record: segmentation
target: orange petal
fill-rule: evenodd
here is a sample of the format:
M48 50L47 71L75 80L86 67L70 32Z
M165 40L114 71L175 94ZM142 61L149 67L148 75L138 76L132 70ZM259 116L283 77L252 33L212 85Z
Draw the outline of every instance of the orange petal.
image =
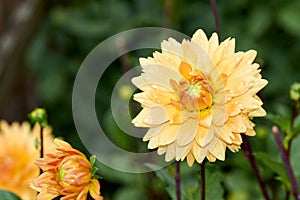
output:
M90 183L90 187L89 191L91 196L92 196L94 200L103 200L103 198L104 197L100 196L100 185L98 181L99 180L93 179L92 179Z
M179 72L186 78L184 79L190 80L191 78L192 67L187 63L185 62L181 62L180 66L179 67Z

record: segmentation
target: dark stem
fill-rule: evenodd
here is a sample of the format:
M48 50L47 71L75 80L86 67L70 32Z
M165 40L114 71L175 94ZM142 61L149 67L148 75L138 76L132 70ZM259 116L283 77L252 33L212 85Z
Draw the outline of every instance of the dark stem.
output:
M43 128L40 124L40 147L41 145L40 152L40 158L43 158L44 154L44 149L43 134ZM42 169L40 169L40 174L42 174Z
M241 147L250 163L254 173L258 182L264 197L266 200L270 200L270 198L267 192L266 188L258 170L258 168L255 160L253 154L252 148L250 143L247 138L243 136L243 142L241 146Z
M285 200L289 200L290 194L290 193L287 189L286 192Z
M210 0L211 5L213 12L215 24L215 29L217 30L215 30L218 36L219 41L220 43L220 29L219 20L217 8L215 0Z
M40 134L40 144L41 142L40 146L41 144L40 154L40 158L43 158L44 154L44 147L43 142L44 144L43 139L43 128L41 125Z
M172 14L173 6L173 2L174 4L173 0L164 0L164 7L163 5L164 12L163 25L166 27L170 28L172 23L171 24L172 18L172 16L173 12Z
M292 187L292 192L295 198L295 200L300 200L300 197L298 189L298 185L292 168L286 151L285 150L283 146L282 141L281 139L279 130L277 126L273 126L272 130L279 149L280 151L281 156L287 171L287 173L289 177Z
M200 164L201 166L201 200L205 200L205 165L204 161Z
M181 200L181 196L180 183L180 161L176 161L176 172L175 176L176 188L176 194L177 200Z

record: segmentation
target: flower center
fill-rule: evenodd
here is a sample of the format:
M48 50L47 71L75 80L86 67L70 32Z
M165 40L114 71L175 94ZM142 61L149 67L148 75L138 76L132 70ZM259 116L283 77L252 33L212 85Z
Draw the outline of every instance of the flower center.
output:
M179 71L184 78L178 84L175 80L170 80L170 84L175 91L177 95L178 99L174 101L172 98L172 103L175 107L188 110L192 112L205 110L211 107L212 103L212 89L207 80L206 76L197 70L192 68L190 65L185 62L181 62L179 67Z
M58 169L58 171L57 175L58 181L61 181L65 176L65 169L64 168L60 166Z
M202 87L201 86L200 84L194 84L190 85L190 87L188 88L188 92L190 96L200 96L200 92Z
M77 155L72 155L74 156L69 156L64 158L58 167L57 175L57 179L60 185L64 186L62 187L80 186L88 184L90 182L91 176L90 168L85 165L83 165L87 162Z

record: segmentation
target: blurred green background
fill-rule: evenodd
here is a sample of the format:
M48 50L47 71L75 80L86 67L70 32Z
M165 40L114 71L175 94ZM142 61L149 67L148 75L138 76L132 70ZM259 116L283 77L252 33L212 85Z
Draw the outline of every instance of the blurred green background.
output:
M94 47L110 36L129 29L148 26L167 27L191 36L198 28L202 28L209 37L214 31L214 20L209 0L197 0L182 1L178 0L72 0L31 1L37 3L36 13L31 13L32 18L19 26L17 17L13 17L20 7L28 1L0 1L1 18L0 85L0 118L10 121L19 120L27 120L27 113L39 105L47 109L50 123L53 127L54 134L62 137L76 147L84 151L77 135L72 116L72 89L76 74L83 60ZM221 41L229 37L237 38L236 50L256 49L258 53L257 61L261 66L263 76L270 82L260 95L264 102L264 107L268 113L275 113L287 119L291 116L291 101L289 97L289 89L291 84L299 80L300 36L300 1L269 0L265 1L253 0L216 0L220 19ZM213 165L208 164L208 179L211 199L246 200L263 198L250 166L242 151L236 154L228 152L226 162L218 162ZM164 188L169 183L166 174L174 170L171 166L157 173L137 174L127 174L115 171L98 163L100 167L101 183L101 190L106 200L133 199L170 199ZM133 52L114 62L105 73L99 84L96 100L97 113L101 124L114 142L125 149L134 150L141 143L128 137L115 125L110 109L110 96L117 81L127 68L137 66L140 55L151 56L151 51L145 52ZM264 180L273 199L283 199L285 194L281 178L277 176L280 170L274 170L266 160L270 158L279 165L281 161L271 130L271 123L264 119L255 119L258 136L250 139L256 152L265 152L257 156ZM185 181L186 197L190 199L197 199L199 182L199 166L194 166L191 170L184 161L182 165L183 171L182 176ZM300 176L299 154L292 153L300 151L300 139L294 141L291 156L293 167L297 168L296 175ZM16 50L5 49L8 39L11 35L15 42ZM23 20L26 13L18 17Z

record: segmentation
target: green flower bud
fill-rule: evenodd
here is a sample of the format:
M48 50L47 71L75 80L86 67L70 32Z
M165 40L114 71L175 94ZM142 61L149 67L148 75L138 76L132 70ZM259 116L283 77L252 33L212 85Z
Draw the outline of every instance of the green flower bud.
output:
M43 128L47 126L48 125L47 118L47 114L45 109L43 108L36 108L29 114L29 118L32 124L39 123Z
M295 101L299 101L300 97L300 83L296 83L298 82L294 83L291 87L290 92L290 98Z

